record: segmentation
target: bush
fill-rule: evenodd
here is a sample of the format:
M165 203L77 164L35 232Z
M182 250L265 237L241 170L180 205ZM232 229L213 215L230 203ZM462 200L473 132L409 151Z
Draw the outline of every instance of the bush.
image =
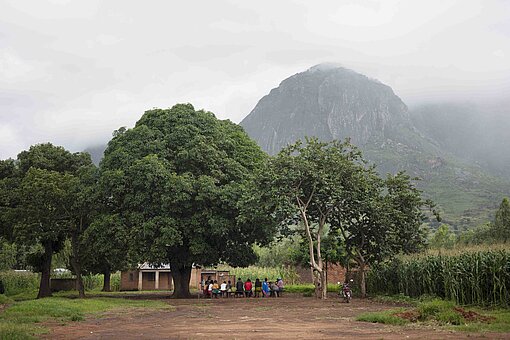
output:
M39 275L35 273L29 272L4 271L0 273L0 281L2 281L4 285L5 291L5 296L11 296L26 292L37 290L39 286Z

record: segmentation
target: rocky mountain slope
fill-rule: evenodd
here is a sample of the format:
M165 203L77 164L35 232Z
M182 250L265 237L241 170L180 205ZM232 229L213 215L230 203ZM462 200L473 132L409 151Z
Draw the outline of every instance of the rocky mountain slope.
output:
M443 210L444 221L458 229L475 225L487 221L502 197L510 193L510 183L498 177L490 175L482 165L457 155L433 138L429 131L421 131L417 127L415 116L411 117L407 107L390 87L353 71L338 66L320 64L286 79L275 89L261 99L252 111L241 123L245 130L268 153L275 154L284 146L306 136L315 136L323 140L351 138L352 142L360 147L368 159L378 165L378 170L382 174L404 170L423 179L417 183L423 190L425 195L435 200Z

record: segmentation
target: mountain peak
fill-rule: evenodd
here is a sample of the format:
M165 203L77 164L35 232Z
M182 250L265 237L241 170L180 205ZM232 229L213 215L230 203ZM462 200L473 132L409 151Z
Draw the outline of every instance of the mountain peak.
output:
M308 72L325 71L335 70L337 69L348 70L339 63L328 62L324 62L313 66L311 67L307 70Z
M362 145L375 136L379 137L389 128L408 121L407 107L393 92L390 87L356 72L334 63L323 63L314 66L305 71L294 75L282 81L279 86L260 100L252 111L241 123L245 129L268 153L273 154L288 144L308 136L314 136L324 140L351 138L354 143Z

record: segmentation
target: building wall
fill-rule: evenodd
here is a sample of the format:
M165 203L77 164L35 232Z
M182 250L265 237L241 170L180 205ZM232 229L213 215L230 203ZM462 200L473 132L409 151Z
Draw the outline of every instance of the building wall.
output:
M149 280L150 277L155 278L155 272L142 272L142 290L155 290L155 280Z
M120 289L121 291L125 291L138 290L138 270L129 270L127 271L122 271L121 274L121 278Z
M328 284L335 284L338 282L344 282L345 278L345 268L341 265L328 262L326 267L327 275L327 280ZM312 283L313 281L312 275L310 267L296 266L295 269L299 277L298 282L304 284L308 283Z
M159 290L172 290L173 288L173 280L170 272L160 272L159 277Z
M77 280L74 278L52 278L50 281L50 287L52 292L60 291L64 291L77 290Z
M138 290L139 270L127 270L121 272L121 279L120 290L125 291ZM144 271L142 274L142 290L155 290L155 275L155 271ZM173 279L170 272L159 272L159 286L158 290L173 290ZM191 272L190 288L195 289L199 289L200 285L201 269L193 268ZM213 278L221 281L230 279L234 276L227 274L220 278L217 274L210 274ZM154 279L154 280L148 280L151 275ZM233 284L236 280L232 280Z
M200 285L201 269L197 268L192 268L191 275L190 284L190 288L197 289L199 289Z

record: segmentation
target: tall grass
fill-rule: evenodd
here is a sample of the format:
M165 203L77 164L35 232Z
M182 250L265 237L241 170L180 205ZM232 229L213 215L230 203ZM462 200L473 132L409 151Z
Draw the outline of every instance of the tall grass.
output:
M430 252L422 255L397 258L390 261L373 266L367 276L367 283L369 292L387 294L402 294L413 297L424 295L433 295L462 304L493 305L510 306L510 251L507 247L501 246L499 247L478 247L467 249L459 249L446 252Z
M18 272L10 270L11 271L0 271L0 279L3 283L5 288L5 295L10 296L17 295L29 292L33 292L39 290L40 274L29 272ZM94 291L101 290L103 286L103 275L97 274L95 275L87 275L83 276L84 283L86 291ZM111 275L111 291L120 291L120 272L116 272ZM74 277L67 273L56 275L54 277L63 278L69 278Z
M35 273L29 272L3 271L0 274L0 279L3 283L5 288L5 295L10 296L15 295L26 292L37 290L39 286L39 275Z

